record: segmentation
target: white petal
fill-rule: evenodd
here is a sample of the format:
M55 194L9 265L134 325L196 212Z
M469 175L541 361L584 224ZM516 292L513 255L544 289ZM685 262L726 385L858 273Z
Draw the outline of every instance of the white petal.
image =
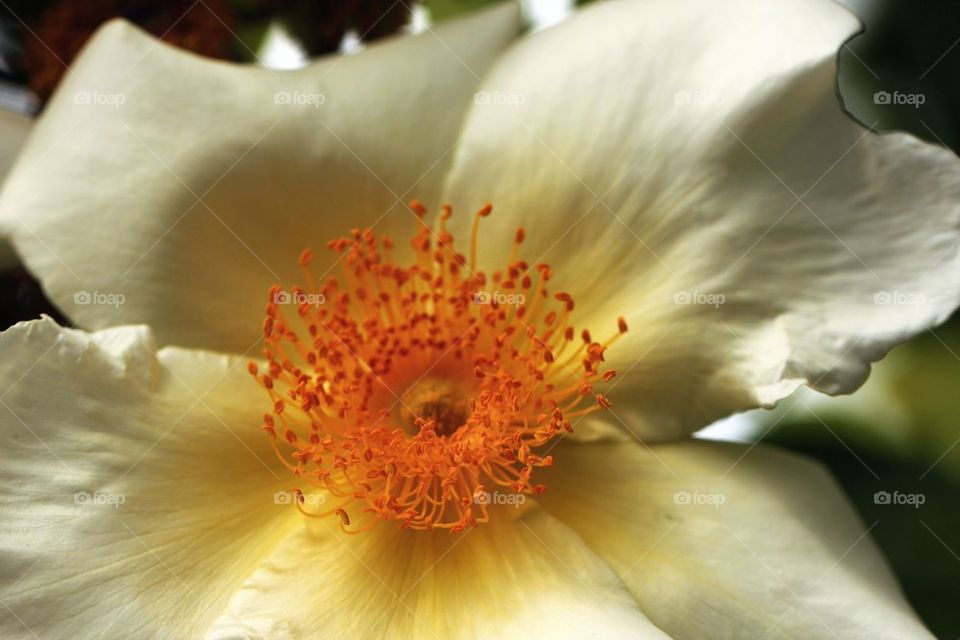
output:
M665 635L648 622L612 572L569 528L530 504L523 513L511 507L493 514L492 522L455 537L445 533L401 532L388 524L354 537L341 534L323 519L301 529L276 551L233 598L228 611L209 631L208 640L245 640L255 638L368 638L413 640L440 638L472 639L527 638L665 639Z
M0 335L0 386L3 390L0 416L0 638L196 637L207 628L245 577L301 516L288 506L273 504L273 491L290 486L288 472L280 468L258 423L262 398L240 359L168 348L154 353L151 334L143 328L119 328L93 334L63 329L48 319L19 324Z
M319 273L334 260L325 242L356 227L378 223L379 230L397 227L412 233L416 223L404 204L413 197L434 202L466 109L479 77L518 30L517 8L511 4L416 36L391 39L353 56L328 57L297 71L279 72L206 60L173 48L118 20L102 28L83 52L44 113L0 196L0 223L30 270L38 277L55 304L86 328L144 322L154 327L160 342L244 352L258 336L269 285L300 282L298 255L305 246L317 249ZM120 293L127 298L123 307L78 304L73 297L78 291Z
M554 450L556 465L541 476L548 488L537 502L573 528L617 571L651 621L672 636L685 639L746 638L931 638L907 603L869 536L872 525L862 523L829 475L814 463L776 449L699 441L655 445L647 450L636 444L563 444Z
M463 208L492 200L496 213L482 227L490 241L483 253L499 264L516 224L527 227L527 262L549 261L555 270L554 285L577 298L581 321L601 338L614 332L616 316L625 315L631 332L607 352L609 363L623 375L611 393L623 421L639 435L667 437L688 433L732 412L775 402L806 382L828 393L850 392L864 381L870 365L895 344L943 320L957 304L960 285L957 245L960 240L960 163L952 153L901 134L877 135L854 123L842 110L835 89L836 51L859 25L843 8L826 1L699 0L598 3L566 23L533 36L507 53L483 82L489 104L477 104L469 114L448 187L448 198Z

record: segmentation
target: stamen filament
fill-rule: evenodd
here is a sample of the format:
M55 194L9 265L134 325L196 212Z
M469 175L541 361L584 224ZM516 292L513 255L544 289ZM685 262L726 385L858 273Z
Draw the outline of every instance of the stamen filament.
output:
M508 265L489 279L477 270L480 220L493 210L488 203L472 219L469 259L456 252L447 225L453 210L444 204L435 231L426 222L426 208L415 200L409 204L419 226L411 244L416 257L408 268L394 263L392 239L357 229L328 245L341 256L342 278L330 277L319 289L311 269L314 254L307 249L299 255L306 289L294 287L295 314L284 307L291 302L278 285L271 288L264 324L266 368L251 362L248 370L267 393L274 411L264 415L264 429L278 458L294 476L336 499L332 508L316 512L303 507L303 493L297 488L296 508L308 518L337 516L345 533L359 533L384 520L396 520L401 528L460 532L488 521L492 512L486 485L522 494L538 494L545 487L531 483L536 468L552 464L552 457L537 455L538 448L574 429L571 420L610 406L604 395L593 392L594 385L610 380L614 372L600 372L604 351L626 331L626 322L618 320L619 332L603 343L592 342L587 331L574 349L573 298L564 291L549 297L550 266L538 264L535 284L519 254L526 232L517 229ZM489 285L519 295L511 306L490 298Z

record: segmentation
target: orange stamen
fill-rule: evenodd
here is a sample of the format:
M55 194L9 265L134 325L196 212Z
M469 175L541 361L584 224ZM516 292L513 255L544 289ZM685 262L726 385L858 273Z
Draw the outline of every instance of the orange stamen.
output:
M516 258L526 232L518 229L509 265L489 277L476 271L479 221L493 210L488 203L473 216L469 261L455 251L453 239L445 224L453 210L443 206L436 231L425 222L426 208L417 200L408 205L419 221L412 243L415 259L409 267L395 265L391 257L392 239L357 229L328 245L341 256L343 279L331 278L317 286L310 268L314 253L306 249L299 258L307 288L293 287L289 296L278 286L271 287L264 324L266 366L250 363L247 370L269 395L272 411L264 416L263 428L282 463L305 482L336 497L337 506L322 514L304 509L303 493L296 488L296 507L309 517L338 516L343 530L355 534L382 520L396 520L401 528L460 532L490 520L485 486L502 487L516 493L536 495L545 488L531 481L536 468L552 464L552 457L538 455L538 448L574 429L571 420L611 405L594 387L613 378L613 371L600 371L605 349L617 336L601 345L582 330L583 341L566 362L557 358L578 333L568 319L576 306L566 291L548 296L549 265L536 265L540 277L536 287L527 275L528 265ZM351 522L363 513L368 521L351 530ZM619 335L626 331L626 321L618 319Z

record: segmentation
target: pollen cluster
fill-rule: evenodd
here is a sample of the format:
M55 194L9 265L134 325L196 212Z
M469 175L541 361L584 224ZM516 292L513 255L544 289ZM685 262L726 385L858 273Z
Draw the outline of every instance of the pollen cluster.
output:
M357 229L327 245L339 255L339 274L318 283L311 267L313 253L307 249L299 256L305 283L286 291L276 284L269 292L264 329L266 366L251 362L247 368L269 395L273 406L262 422L279 459L303 483L296 489L298 508L309 517L338 516L343 530L356 533L384 520L396 520L401 528L461 531L490 519L489 491L539 495L545 487L534 482L535 469L553 464L546 445L572 427L577 418L610 405L593 387L614 377L614 371L601 371L605 349L628 328L622 318L609 339L596 343L586 329L578 334L569 320L575 303L567 292L547 293L552 270L545 264L529 265L518 257L526 232L517 230L509 263L489 276L477 269L478 230L481 219L491 214L490 204L477 211L473 220L469 258L457 252L446 226L453 210L443 206L434 229L426 221L426 209L416 200L409 205L417 220L411 264L395 264L392 238ZM305 509L303 490L324 494L324 510Z

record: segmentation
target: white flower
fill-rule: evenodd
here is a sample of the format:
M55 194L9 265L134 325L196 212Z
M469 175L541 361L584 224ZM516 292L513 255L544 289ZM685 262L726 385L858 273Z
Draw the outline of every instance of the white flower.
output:
M858 27L844 10L828 2L729 0L605 2L506 48L516 31L516 12L507 7L283 74L207 61L168 47L117 21L99 32L47 108L0 194L0 226L58 306L92 333L60 328L48 319L21 324L0 335L2 518L0 522L0 635L6 637L319 638L502 638L928 637L841 492L817 465L772 449L683 439L718 416L774 403L805 383L830 393L851 392L888 348L944 318L958 303L960 162L950 153L902 134L872 134L842 113L834 88L836 50ZM467 210L492 200L497 212L484 222L479 266L490 271L508 262L516 226L525 226L524 258L553 264L552 290L574 294L576 327L613 330L620 315L631 329L605 352L613 409L576 422L576 433L550 441L554 466L535 471L548 490L520 504L482 494L490 522L457 535L399 529L387 523L348 537L329 519L308 519L278 503L295 481L258 427L265 400L248 378L245 356L259 346L266 293L272 284L299 282L299 250L369 225L405 239L410 196ZM878 304L877 292L902 292L916 304ZM470 237L468 216L454 216L448 223L457 237ZM318 252L312 268L318 275L336 262ZM79 103L78 92L116 98Z

